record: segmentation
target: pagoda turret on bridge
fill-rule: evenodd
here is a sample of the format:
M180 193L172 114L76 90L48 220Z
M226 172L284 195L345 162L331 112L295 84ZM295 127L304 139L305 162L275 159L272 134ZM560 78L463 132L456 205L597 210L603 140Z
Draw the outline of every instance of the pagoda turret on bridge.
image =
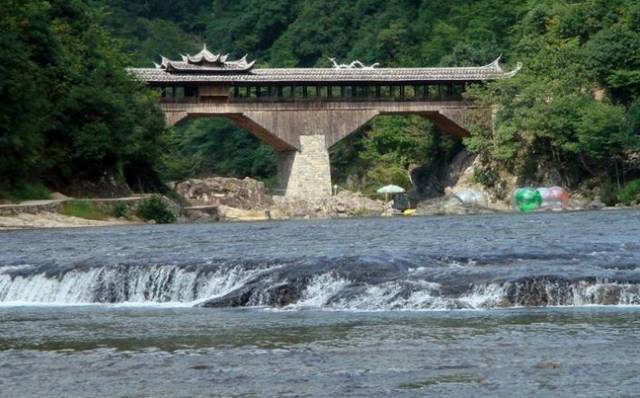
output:
M160 106L165 113L168 125L172 125L188 117L220 116L230 119L273 147L279 155L279 179L283 194L289 197L304 198L324 197L331 194L331 182L328 149L376 116L382 114L417 114L428 118L444 132L462 138L469 135L467 117L470 109L476 107L462 96L468 85L513 77L521 68L520 63L513 71L504 71L500 65L500 58L485 66L472 67L408 68L381 68L376 64L368 66L358 61L340 65L332 58L333 66L328 68L255 68L255 61L249 62L246 56L232 61L228 55L214 54L205 47L196 55L183 55L180 60L171 60L164 57L154 68L129 68L132 74L161 91ZM491 121L491 110L487 109L488 120Z

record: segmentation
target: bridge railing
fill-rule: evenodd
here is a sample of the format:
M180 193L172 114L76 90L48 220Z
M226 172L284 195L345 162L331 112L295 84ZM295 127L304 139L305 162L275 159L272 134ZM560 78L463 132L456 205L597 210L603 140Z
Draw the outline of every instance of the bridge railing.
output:
M273 85L269 86L247 85L238 85L230 87L226 90L222 87L216 90L216 96L207 94L196 86L188 87L165 87L161 92L160 103L185 103L264 102L368 102L376 101L383 102L416 101L461 101L466 87L466 82L457 83L422 85L395 85L325 86L320 85L310 86Z
M422 96L408 97L384 97L368 96L346 97L289 97L271 96L249 97L237 97L233 96L225 97L186 97L180 98L162 97L158 98L160 103L175 104L201 104L224 103L303 103L326 102L409 102L432 101L442 102L461 101L464 99L462 95L443 95L436 97L426 97Z
M452 95L448 96L442 96L437 98L429 97L396 97L392 98L384 97L367 96L349 97L310 97L306 98L294 97L295 98L287 97L229 97L229 102L240 103L253 103L257 102L272 103L280 103L285 102L289 103L322 102L407 102L430 101L439 101L443 102L454 101L462 101L463 97L460 95Z
M234 86L230 91L230 97L233 101L270 102L332 101L345 101L349 102L362 101L443 101L462 100L462 95L466 88L466 82L456 83L428 84L416 85L409 84L391 85L350 85L334 86L330 85L300 86Z

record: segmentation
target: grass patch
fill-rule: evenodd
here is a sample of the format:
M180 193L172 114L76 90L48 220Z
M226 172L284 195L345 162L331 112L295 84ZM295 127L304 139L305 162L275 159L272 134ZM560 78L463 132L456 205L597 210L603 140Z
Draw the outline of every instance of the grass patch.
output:
M64 215L76 217L85 219L94 220L103 220L107 219L111 216L96 208L92 202L88 200L75 200L73 201L65 202L62 209L61 213Z
M51 194L47 187L40 183L24 183L5 191L0 191L0 198L9 200L14 202L18 202L32 200L43 200L50 199Z

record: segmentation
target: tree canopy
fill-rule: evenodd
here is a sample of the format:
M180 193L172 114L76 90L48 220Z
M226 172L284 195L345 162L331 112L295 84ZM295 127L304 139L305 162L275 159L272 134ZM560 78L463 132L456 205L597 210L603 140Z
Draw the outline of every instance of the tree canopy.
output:
M158 145L164 126L161 113L155 106L155 98L151 92L128 76L125 67L129 62L106 30L97 24L95 14L85 2L79 0L49 1L32 0L22 1L7 0L0 5L0 172L3 188L7 189L32 180L42 181L53 187L64 186L75 182L105 178L118 179L135 179L152 174L159 155Z
M132 2L121 0L6 0L0 4L0 169L3 187L32 179L51 185L71 184L75 179L94 180L109 176L131 182L152 181L157 175L169 179L209 173L267 178L275 173L275 155L246 132L226 122L207 120L186 123L165 131L151 91L130 80L124 70L124 66L150 66L161 54L170 57L197 50L205 41L214 50L257 59L259 66L282 67L329 66L328 56L346 63L356 59L385 66L459 66L487 64L501 54L507 66L522 61L524 69L513 79L488 83L468 91L469 98L496 109L495 129L477 126L464 144L479 155L488 174L477 178L491 186L494 171L501 168L515 172L523 183L552 182L572 187L588 180L622 182L639 177L640 75L640 6L636 0L517 0L353 0L189 0ZM339 182L352 181L359 190L389 179L407 186L409 170L448 158L461 147L443 136L428 122L418 117L377 119L332 149L333 171Z

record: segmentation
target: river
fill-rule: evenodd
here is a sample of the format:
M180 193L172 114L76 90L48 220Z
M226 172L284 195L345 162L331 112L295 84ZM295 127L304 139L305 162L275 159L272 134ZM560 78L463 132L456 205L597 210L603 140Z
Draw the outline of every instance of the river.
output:
M591 212L279 222L238 224L131 226L79 229L0 232L0 397L197 397L306 396L310 397L521 396L635 396L640 388L640 211Z

